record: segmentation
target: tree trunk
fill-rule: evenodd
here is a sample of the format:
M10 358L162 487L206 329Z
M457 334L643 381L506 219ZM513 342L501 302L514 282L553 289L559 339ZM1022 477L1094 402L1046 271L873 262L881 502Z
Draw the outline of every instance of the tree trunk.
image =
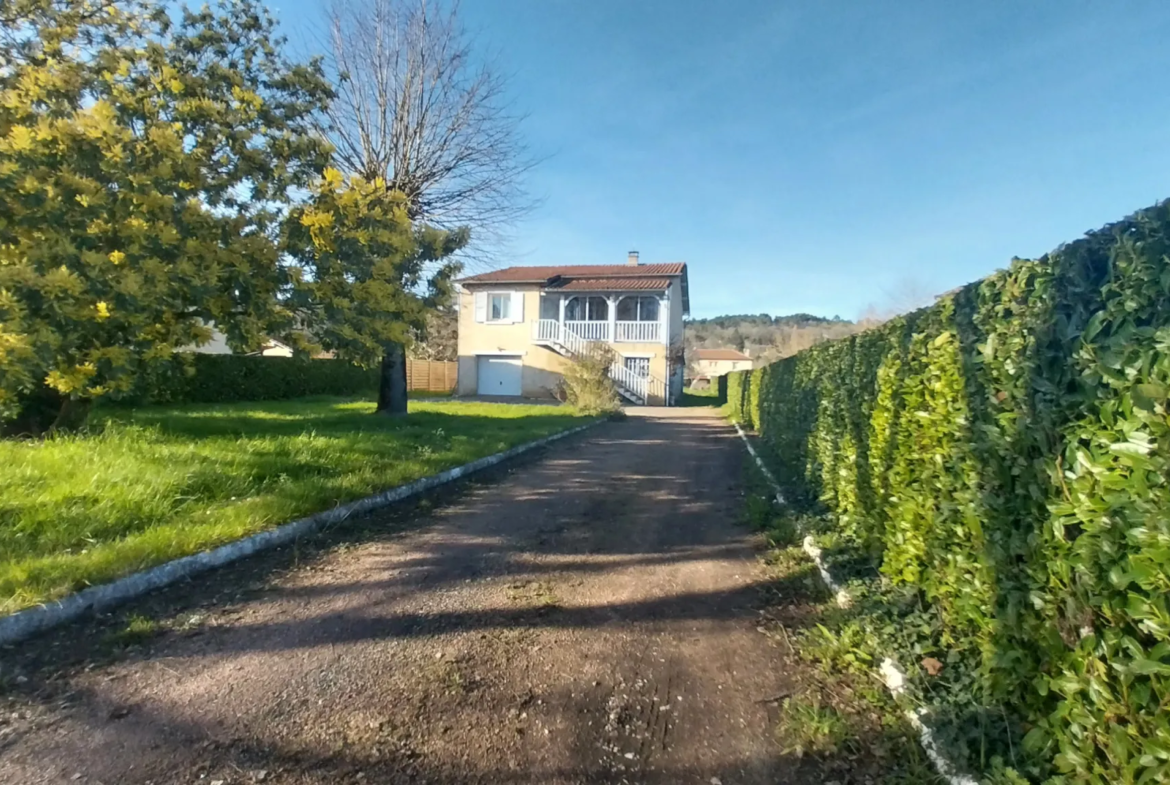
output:
M86 424L92 405L92 400L87 398L80 399L66 398L63 402L56 418L51 427L49 432L70 432L79 430Z
M91 399L73 399L63 396L57 391L42 384L32 391L20 396L17 416L13 419L0 425L0 437L14 437L39 438L49 433L80 430L86 423L92 403Z
M405 350L403 345L394 343L386 346L381 365L379 391L376 413L395 416L407 414L407 375Z

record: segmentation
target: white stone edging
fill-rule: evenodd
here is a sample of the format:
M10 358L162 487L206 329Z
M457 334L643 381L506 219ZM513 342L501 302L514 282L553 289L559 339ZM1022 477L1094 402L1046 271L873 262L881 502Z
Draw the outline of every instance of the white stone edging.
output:
M772 486L775 492L775 501L780 505L786 505L786 501L778 483L770 471L764 463L748 439L744 431L738 423L733 423L734 427L744 443L750 455L753 457L761 471Z
M110 583L89 587L59 600L22 610L0 618L0 645L15 643L37 633L76 618L89 611L103 609L209 570L293 541L329 525L339 523L354 515L378 509L498 464L524 453L599 425L603 420L594 421L535 440L352 502L346 503L206 551L173 560L120 578Z
M922 747L940 775L951 785L978 785L977 781L958 772L956 767L944 757L931 729L925 722L929 710L921 708L906 710L906 717L919 732ZM847 609L851 601L847 592L833 579L821 557L821 549L816 545L812 535L804 537L803 550L815 563L825 585L835 594L838 606ZM880 665L879 672L890 693L896 698L904 696L906 689L906 675L892 658L886 656ZM779 485L758 454L738 423L733 423L745 446L775 491L775 499L782 506L785 502Z
M812 535L806 535L802 544L803 550L814 562L825 585L834 594L837 606L844 609L850 607L852 603L851 598L847 591L834 581L822 558L822 551L816 544Z
M957 772L955 768L943 755L930 727L926 723L929 712L925 707L905 711L906 716L914 727L919 731L922 747L940 775L952 785L979 785L976 780ZM880 672L887 687L894 696L902 696L906 691L906 678L904 672L891 658L887 657L881 663Z
M821 557L821 549L816 545L812 536L808 535L804 539L802 545L804 551L813 561L817 567L824 583L833 594L839 607L848 608L851 604L851 599L846 590L836 583L829 572ZM740 437L761 471L774 489L776 503L785 507L786 502L778 483L750 442L742 428L738 423L733 423Z

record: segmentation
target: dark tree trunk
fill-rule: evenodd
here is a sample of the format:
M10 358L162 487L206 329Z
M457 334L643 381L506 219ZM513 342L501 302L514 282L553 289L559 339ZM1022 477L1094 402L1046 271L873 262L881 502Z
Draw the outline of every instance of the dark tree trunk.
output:
M0 425L0 437L25 437L38 438L52 432L65 432L78 430L86 424L92 402L88 399L74 399L63 396L54 389L41 385L33 391L20 396L18 415L13 419Z
M386 415L405 415L407 411L407 381L406 358L404 346L400 344L387 344L381 365L379 392L376 413Z
M82 399L66 398L63 402L56 418L50 429L51 432L63 431L69 432L81 429L87 423L93 400L86 398Z

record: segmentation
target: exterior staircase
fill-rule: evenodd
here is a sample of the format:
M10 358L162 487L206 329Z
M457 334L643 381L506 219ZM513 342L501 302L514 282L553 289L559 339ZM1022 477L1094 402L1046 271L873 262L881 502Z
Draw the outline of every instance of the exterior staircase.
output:
M564 356L572 359L593 354L599 347L608 345L602 342L586 340L559 321L542 319L535 322L534 342L546 346ZM653 376L643 376L630 370L619 360L610 364L609 375L619 395L636 405L645 405L651 398L667 401L665 382Z

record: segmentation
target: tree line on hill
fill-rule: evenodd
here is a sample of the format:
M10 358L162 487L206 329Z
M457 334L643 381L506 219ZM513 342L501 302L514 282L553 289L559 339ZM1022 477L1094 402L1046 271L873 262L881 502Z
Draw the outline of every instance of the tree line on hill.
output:
M873 321L852 322L838 317L828 318L803 313L783 316L759 315L727 315L704 319L687 320L684 329L684 345L688 361L693 362L696 349L732 349L743 352L762 363L789 356L821 342L850 335L877 323ZM409 351L413 358L435 360L455 360L457 353L457 311L452 308L441 308L428 313L425 328L418 331Z
M744 353L753 358L758 366L796 353L824 341L844 337L865 329L869 324L848 321L839 317L827 318L802 313L783 316L759 315L727 315L704 319L691 319L685 323L684 340L687 357L693 362L696 349L733 349Z

